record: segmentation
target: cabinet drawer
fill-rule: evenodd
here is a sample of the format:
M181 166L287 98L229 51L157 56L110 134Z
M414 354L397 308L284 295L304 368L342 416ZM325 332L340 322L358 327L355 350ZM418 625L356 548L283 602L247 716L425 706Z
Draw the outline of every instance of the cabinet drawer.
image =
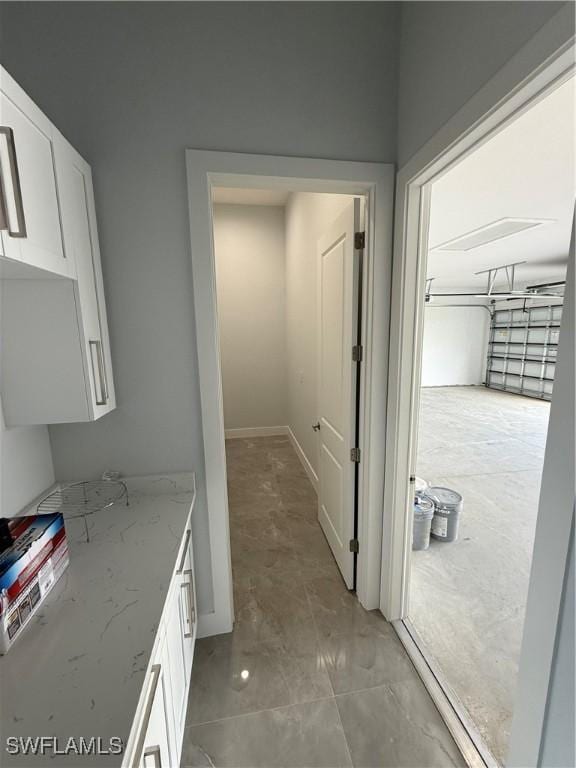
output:
M196 611L194 585L191 556L191 531L188 527L185 535L178 565L170 592L165 621L168 653L170 668L171 687L177 750L180 748L185 722L187 706L188 688L192 665L193 647L196 631Z
M197 613L195 583L194 576L191 532L190 528L186 534L185 545L182 555L181 566L178 574L179 580L179 605L184 658L184 667L188 679L191 672L194 646L197 629Z
M169 680L167 674L167 658L166 649L163 645L156 663L150 668L147 696L133 759L131 763L133 768L171 768L172 762L171 730L172 728Z

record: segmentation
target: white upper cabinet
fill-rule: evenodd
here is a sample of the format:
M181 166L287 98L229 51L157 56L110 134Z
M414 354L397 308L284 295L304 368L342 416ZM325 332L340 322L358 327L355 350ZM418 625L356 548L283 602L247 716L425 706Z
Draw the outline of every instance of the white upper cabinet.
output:
M1 97L0 142L1 185L0 226L2 232L0 255L0 394L6 426L90 421L98 419L116 407L91 170L88 164L28 98L11 78L0 68Z
M60 193L65 250L70 253L76 264L77 276L76 290L78 318L90 408L90 418L97 418L115 407L115 396L112 375L112 367L97 228L91 170L89 165L59 133L55 132L54 142L57 180Z
M66 252L62 234L58 190L55 171L54 144L54 127L26 94L4 70L0 70L0 159L3 205L8 226L2 233L3 252L4 256L59 275L73 277L75 273L73 258Z

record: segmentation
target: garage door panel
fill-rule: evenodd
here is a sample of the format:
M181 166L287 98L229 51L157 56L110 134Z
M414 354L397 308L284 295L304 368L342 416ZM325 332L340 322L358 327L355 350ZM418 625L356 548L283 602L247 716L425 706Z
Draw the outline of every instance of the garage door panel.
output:
M517 309L501 309L493 312L491 323L486 374L486 385L490 387L549 400L552 394L562 309L560 305L536 306Z

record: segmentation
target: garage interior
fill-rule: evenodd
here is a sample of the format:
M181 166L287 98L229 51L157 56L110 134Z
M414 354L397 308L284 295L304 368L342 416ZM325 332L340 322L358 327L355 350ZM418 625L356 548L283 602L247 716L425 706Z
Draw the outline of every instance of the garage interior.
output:
M425 485L449 488L462 497L458 536L453 542L433 535L428 548L412 551L409 618L412 634L440 675L443 686L468 722L490 765L505 764L512 717L549 414L574 205L574 83L568 82L540 101L443 176L432 187L426 291L416 479L418 494Z

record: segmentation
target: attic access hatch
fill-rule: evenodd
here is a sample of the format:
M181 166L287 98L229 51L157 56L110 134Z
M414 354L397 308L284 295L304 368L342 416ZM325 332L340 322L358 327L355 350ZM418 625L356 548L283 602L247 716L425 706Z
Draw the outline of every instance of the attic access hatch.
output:
M548 223L552 223L554 219L534 219L505 217L495 221L431 248L434 251L469 251L493 242Z

